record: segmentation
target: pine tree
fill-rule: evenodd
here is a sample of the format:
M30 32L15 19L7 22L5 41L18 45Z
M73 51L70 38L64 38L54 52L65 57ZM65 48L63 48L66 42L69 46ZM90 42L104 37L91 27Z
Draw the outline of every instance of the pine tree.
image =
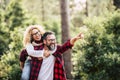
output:
M9 29L9 31L13 31L15 27L19 27L19 26L23 27L24 24L25 26L25 22L27 19L27 17L26 17L24 9L22 7L21 1L22 2L21 0L20 1L14 0L12 0L8 6L6 10L7 12L5 18L5 20L8 25L7 26Z
M1 35L0 36L0 46L1 44L0 49L0 55L4 53L3 52L7 49L7 45L8 39L7 41L6 35L7 29L3 26L5 26L4 19L4 14L5 16L4 9L3 5L4 7L4 5L1 1L0 6L0 34L3 34Z
M0 75L1 73L0 78L0 80L16 80L16 79L20 80L20 74L21 70L20 72L19 61L19 54L22 47L22 42L23 30L25 27L26 26L30 24L34 23L34 22L31 17L29 18L26 17L26 14L28 14L24 12L24 8L22 8L22 6L21 1L13 0L11 0L6 9L5 10L6 13L4 15L2 19L0 17L0 21L2 21L6 24L3 26L4 30L8 30L5 32L6 36L3 36L2 34L2 36L4 40L8 40L8 42L4 44L7 44L7 46L5 46L10 48L4 52L7 54L3 54L0 58Z

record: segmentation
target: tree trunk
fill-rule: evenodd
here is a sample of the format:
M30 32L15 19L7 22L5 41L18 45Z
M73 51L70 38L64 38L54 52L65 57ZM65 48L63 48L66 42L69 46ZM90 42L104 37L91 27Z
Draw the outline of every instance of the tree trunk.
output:
M45 16L44 5L44 0L41 0L41 4L42 16L42 22L46 21L45 20Z
M86 9L85 14L88 18L89 15L88 12L89 14L88 9L88 1L86 0L86 6L85 11Z
M116 8L116 9L120 9L120 0L113 0L113 3Z
M61 21L62 35L62 43L63 43L69 39L70 38L69 31L69 10L68 8L69 4L68 6L69 0L60 0L61 6ZM65 68L67 77L69 80L72 79L71 71L72 69L71 56L71 51L69 50L70 51L66 51L63 55Z

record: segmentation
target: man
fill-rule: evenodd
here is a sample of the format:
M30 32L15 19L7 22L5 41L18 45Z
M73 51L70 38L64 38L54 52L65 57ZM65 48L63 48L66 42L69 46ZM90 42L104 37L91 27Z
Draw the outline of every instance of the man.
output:
M52 32L46 32L45 34L44 32L43 38L44 50L48 50L52 51L56 50L56 52L55 52L48 57L44 59L43 60L40 70L38 78L38 80L66 80L66 76L63 65L62 53L71 48L72 48L72 47L77 40L83 38L83 34L80 33L80 34L73 38L69 40L61 46L56 44L56 38L54 33Z
M45 34L44 32L43 39L43 45L44 43L43 47L39 48L45 50L50 50L52 54L49 54L51 55L47 57L42 60L42 62L35 58L32 58L32 62L33 62L35 63L30 65L32 65L31 70L30 76L30 80L66 80L66 76L63 65L63 61L62 56L63 52L64 52L69 49L72 48L72 47L76 41L84 37L82 36L84 35L80 34L73 38L69 40L61 46L56 44L56 38L54 33L52 32L46 32Z

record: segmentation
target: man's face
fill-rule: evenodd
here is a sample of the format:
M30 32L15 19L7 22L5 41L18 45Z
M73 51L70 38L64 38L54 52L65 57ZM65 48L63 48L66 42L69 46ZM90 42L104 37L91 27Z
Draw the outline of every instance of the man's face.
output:
M31 35L34 41L40 41L41 39L41 35L38 29L33 29L31 33Z
M56 39L55 35L51 34L52 35L47 35L46 40L45 38L44 43L49 49L50 50L54 50L55 48L56 43Z

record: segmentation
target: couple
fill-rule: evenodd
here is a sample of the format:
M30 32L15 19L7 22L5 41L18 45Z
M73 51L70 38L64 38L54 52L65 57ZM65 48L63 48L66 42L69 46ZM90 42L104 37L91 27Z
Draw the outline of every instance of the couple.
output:
M63 65L64 65L63 62L62 56L63 52L64 52L72 47L76 41L84 37L83 36L81 33L74 37L69 40L62 45L61 46L56 44L56 38L54 33L52 32L45 32L43 35L43 30L41 26L35 25L31 25L33 26L29 26L26 30L26 34L25 32L23 43L24 42L25 49L22 50L20 54L20 65L23 72L22 73L22 80L66 80L66 76L65 71ZM41 38L42 36L42 40Z

